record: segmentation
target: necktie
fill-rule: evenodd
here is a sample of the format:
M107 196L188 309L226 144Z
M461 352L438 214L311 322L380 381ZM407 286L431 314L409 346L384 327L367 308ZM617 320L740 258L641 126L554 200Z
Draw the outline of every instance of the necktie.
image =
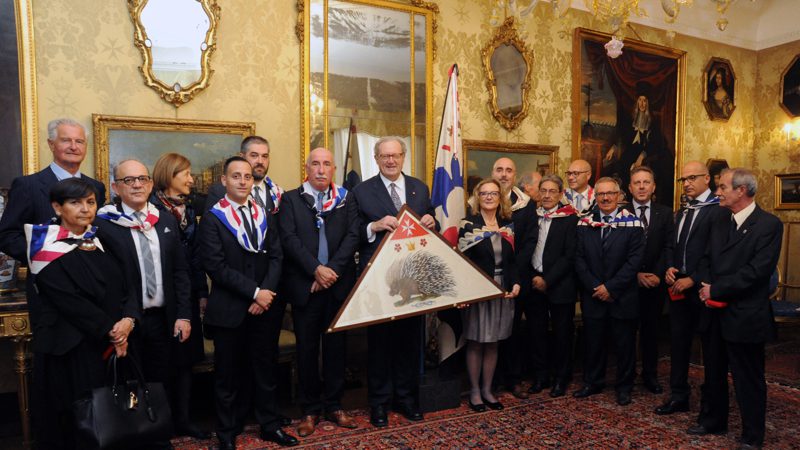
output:
M325 229L325 222L323 218L320 218L319 236L318 253L318 260L322 265L326 265L329 258L328 251L328 247ZM325 196L325 192L319 192L317 198L316 210L318 214L321 214L323 207L323 201Z
M695 208L687 208L684 214L684 218L678 241L678 250L681 257L682 264L681 271L685 273L686 269L686 248L693 219L695 212ZM688 203L693 206L700 202L696 200L692 200Z
M646 209L647 211L648 206L644 205L637 208L641 211L640 212L639 218L643 226L645 238L647 235L649 224L646 214Z
M579 211L583 211L583 195L579 193L579 194L576 195L575 205L575 209Z
M254 197L257 205L265 209L266 211L266 207L261 195L261 187L259 186L254 186L253 189L255 193Z
M402 207L403 203L400 198L398 192L397 192L395 183L390 183L390 196L393 203L395 207L398 212Z
M245 231L251 244L253 248L258 248L257 237L254 231L254 226L251 222L252 218L249 209L244 206L240 206L238 209L240 213L241 218L245 228Z
M145 276L146 292L147 298L152 299L156 293L156 280L155 267L152 253L149 242L146 236L143 228L138 230L137 237L139 242L142 259L143 259L145 268ZM137 212L135 214L140 223L143 224L146 217L143 212Z
M611 226L607 226L602 228L601 237L602 241L605 242L610 234L611 232ZM611 220L613 218L609 215L605 215L607 216L603 216L603 221L608 224Z
M731 226L729 231L728 242L732 241L735 237L738 232L738 228L737 223L734 217L732 215L731 218Z

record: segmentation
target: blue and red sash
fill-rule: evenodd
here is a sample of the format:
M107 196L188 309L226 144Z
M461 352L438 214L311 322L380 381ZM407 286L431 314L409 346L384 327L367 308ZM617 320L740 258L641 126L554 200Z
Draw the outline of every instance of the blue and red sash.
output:
M212 207L210 212L214 214L236 238L242 248L250 252L257 253L265 251L267 231L268 227L267 222L267 217L264 209L257 205L252 199L248 199L249 208L252 213L252 217L254 225L254 240L249 237L243 221L249 219L241 217L239 212L233 204L225 197L224 197Z
M318 229L322 226L322 222L325 216L329 215L334 210L342 205L348 193L347 189L334 183L331 183L330 188L330 198L323 202L322 211L317 211L316 216L316 226ZM303 194L312 195L305 192L303 186L300 187ZM316 199L314 199L315 205L316 203Z
M148 202L146 207L147 209L147 214L144 222L140 222L137 218L128 215L123 212L119 211L115 205L107 205L101 208L97 213L97 217L104 219L123 227L138 230L148 231L153 228L159 219L159 210L153 205Z
M638 217L633 213L625 209L620 209L616 216L608 223L601 221L594 221L592 215L587 215L581 218L578 223L579 226L587 226L595 228L600 228L609 227L613 228L626 227L641 227L643 226Z
M25 224L24 229L28 246L28 265L32 274L39 274L47 265L78 247L84 241L92 241L94 245L102 251L102 247L99 240L95 236L97 228L91 225L82 235L77 235L59 225L39 225Z
M272 214L276 214L279 210L280 202L284 193L283 189L272 181L267 175L264 179L268 187L274 205L274 209L272 210Z
M514 236L513 223L495 230L490 230L485 227L479 228L474 228L468 231L466 231L463 237L459 238L458 247L462 253L478 244L482 241L498 234L511 245L512 249L514 248ZM473 222L464 220L461 225L461 228L473 224Z

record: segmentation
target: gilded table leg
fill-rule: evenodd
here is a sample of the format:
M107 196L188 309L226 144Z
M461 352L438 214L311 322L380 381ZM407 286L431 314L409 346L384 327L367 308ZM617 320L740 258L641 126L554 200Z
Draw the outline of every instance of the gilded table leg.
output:
M29 357L27 350L28 344L31 340L31 336L18 336L13 338L15 345L15 352L14 356L15 364L15 373L17 374L19 387L18 394L19 411L21 420L23 435L23 443L26 449L31 447L31 436L29 406L28 377L31 370L28 363Z

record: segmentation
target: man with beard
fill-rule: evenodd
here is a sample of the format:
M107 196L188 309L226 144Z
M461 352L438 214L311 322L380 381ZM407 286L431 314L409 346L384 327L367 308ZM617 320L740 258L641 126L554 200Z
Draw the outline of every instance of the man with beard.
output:
M504 157L496 160L493 166L491 177L500 184L504 195L510 198L515 239L514 251L520 280L531 280L531 260L538 235L538 228L535 202L531 201L529 196L516 186L516 166L513 160ZM531 314L528 310L531 287L530 283L521 283L521 290L516 302L513 328L511 339L501 342L500 355L505 367L505 384L517 398L527 398L528 394L521 385L523 370L525 366L524 355L529 354L525 349L525 336L530 334ZM528 392L537 393L550 384L545 380L536 379ZM527 329L523 329L522 317L525 313Z

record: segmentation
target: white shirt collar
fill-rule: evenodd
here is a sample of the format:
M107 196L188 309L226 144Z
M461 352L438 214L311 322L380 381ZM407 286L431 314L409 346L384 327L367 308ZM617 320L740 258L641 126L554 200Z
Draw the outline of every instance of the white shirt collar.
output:
M234 209L237 209L242 206L247 206L244 204L239 203L235 201L233 201L226 193L225 197L230 203L230 204L234 206Z
M607 214L603 212L598 209L598 212L600 215L601 220L606 216L608 215L612 217L612 219L616 217L619 212L619 210L618 208L609 214Z
M741 227L744 222L752 213L755 210L756 204L754 200L752 203L737 213L733 213L733 218L736 222L737 226L737 229Z
M74 175L55 163L56 162L52 162L49 166L59 181L69 178L75 177L76 178L81 178L81 172L79 171L74 174Z
M145 205L144 209L140 210L135 210L123 202L121 205L124 213L129 216L134 216L135 213L141 212L147 215L148 213L149 202Z
M708 201L711 197L712 193L710 189L708 187L703 193L696 198L694 199L700 201L698 202L703 202Z
M651 206L651 200L649 200L645 203L640 203L634 199L633 201L634 209L637 209L641 206L646 206L649 210Z
M396 187L404 191L405 189L405 181L404 176L402 172L396 181L392 181L387 178L381 173L378 173L381 179L387 190L390 189L389 184L394 183Z
M307 180L303 184L303 191L307 193L311 193L316 200L317 197L320 192L327 194L328 190L328 189L321 191L316 190Z

